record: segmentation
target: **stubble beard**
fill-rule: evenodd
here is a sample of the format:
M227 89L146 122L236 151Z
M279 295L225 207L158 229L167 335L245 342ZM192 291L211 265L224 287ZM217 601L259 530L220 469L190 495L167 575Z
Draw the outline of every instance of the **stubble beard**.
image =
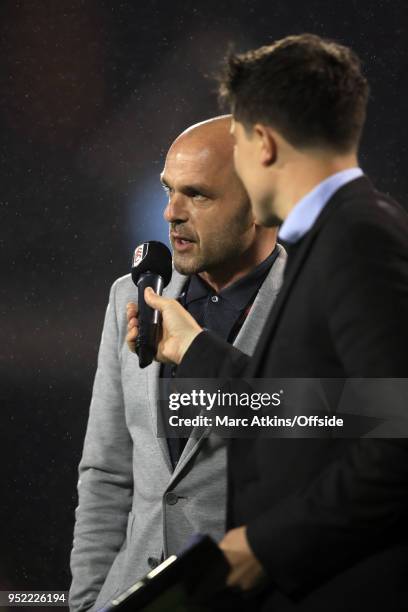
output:
M242 242L234 236L230 236L228 240L223 236L213 236L211 240L204 251L200 249L197 254L184 254L173 251L173 260L175 268L180 274L189 275L205 272L219 271L238 258L242 253Z
M175 269L181 274L186 275L191 275L197 273L200 269L202 265L201 259L200 255L183 254L173 250L173 261Z

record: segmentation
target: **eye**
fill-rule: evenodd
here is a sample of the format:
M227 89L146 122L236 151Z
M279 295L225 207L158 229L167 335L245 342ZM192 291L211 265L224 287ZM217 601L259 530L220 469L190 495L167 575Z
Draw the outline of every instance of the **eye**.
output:
M172 189L167 185L162 183L162 187L167 196L171 195L172 191Z
M209 199L207 195L197 189L191 187L191 188L186 189L185 194L185 195L191 199L195 202L204 202Z
M198 193L194 193L196 194L192 195L192 199L196 200L194 201L200 201L198 202L204 201L208 199L204 194Z

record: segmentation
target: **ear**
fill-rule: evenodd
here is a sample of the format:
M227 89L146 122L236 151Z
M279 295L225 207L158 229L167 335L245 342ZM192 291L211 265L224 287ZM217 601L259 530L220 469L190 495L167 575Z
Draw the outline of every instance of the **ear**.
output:
M261 164L265 167L269 166L275 163L277 156L277 143L275 139L273 130L267 126L258 123L254 125L253 129L256 139L257 137L260 153L260 158Z

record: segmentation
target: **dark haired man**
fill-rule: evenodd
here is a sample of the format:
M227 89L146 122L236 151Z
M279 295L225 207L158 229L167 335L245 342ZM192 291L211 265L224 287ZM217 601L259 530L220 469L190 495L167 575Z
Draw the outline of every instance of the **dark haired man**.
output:
M267 47L229 58L220 89L232 108L236 168L249 193L256 220L266 226L281 221L280 237L290 246L284 284L251 359L217 339L210 332L196 329L179 305L146 291L148 302L163 312L163 334L157 358L180 363L179 376L282 377L345 379L351 377L408 377L408 225L406 213L387 197L377 192L358 167L357 150L365 116L368 88L356 56L350 49L310 34L288 37ZM252 587L263 573L267 576L263 610L351 611L363 609L403 611L408 601L408 447L406 439L259 439L233 440L230 446L231 500L230 530L220 544L232 566L228 584L246 589Z

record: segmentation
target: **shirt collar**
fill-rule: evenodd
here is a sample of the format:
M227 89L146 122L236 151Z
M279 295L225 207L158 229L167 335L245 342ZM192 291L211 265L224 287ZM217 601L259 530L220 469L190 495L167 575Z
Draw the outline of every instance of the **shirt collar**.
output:
M274 249L268 257L249 272L249 273L218 293L218 294L197 275L195 274L190 277L184 298L186 306L194 301L216 295L228 301L234 307L238 310L242 310L249 302L253 295L259 288L272 265L278 255L278 249L275 245Z
M279 230L279 238L289 243L294 243L301 239L311 228L322 210L335 192L341 187L347 183L363 175L363 172L358 166L335 173L321 182L302 198L292 209Z

